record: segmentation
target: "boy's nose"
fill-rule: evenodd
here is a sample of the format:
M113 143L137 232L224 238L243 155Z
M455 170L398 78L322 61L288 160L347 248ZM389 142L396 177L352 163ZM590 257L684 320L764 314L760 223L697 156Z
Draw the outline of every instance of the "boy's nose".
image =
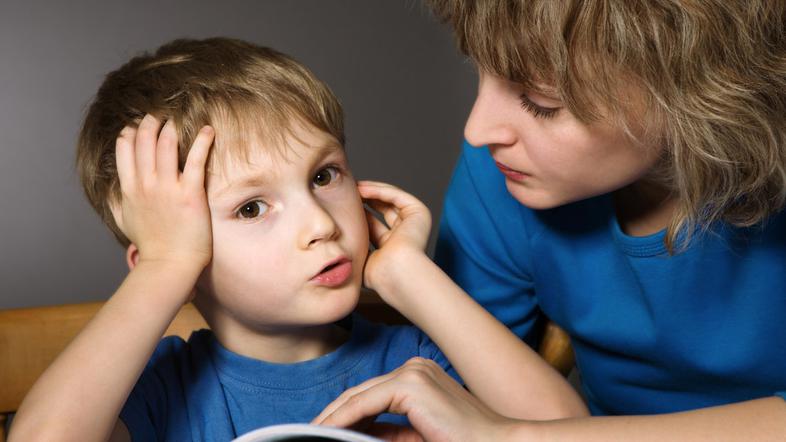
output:
M300 220L301 228L298 242L301 248L307 249L323 241L331 240L337 237L338 229L334 219L326 209L315 201L309 201L304 208L300 215Z
M524 118L523 110L519 104L519 98L505 83L502 79L486 74L481 74L479 80L478 93L470 114L465 125L464 136L468 143L477 147L489 145L496 145L501 146L514 144L516 140L515 124L517 118Z

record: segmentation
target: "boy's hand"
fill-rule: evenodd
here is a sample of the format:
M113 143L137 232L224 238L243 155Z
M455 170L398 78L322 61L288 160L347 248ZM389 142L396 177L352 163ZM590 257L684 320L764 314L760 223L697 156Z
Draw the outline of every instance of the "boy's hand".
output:
M384 183L368 181L358 181L358 188L361 195L369 206L383 215L385 222L384 224L370 213L366 213L368 222L371 242L377 249L369 255L364 271L364 284L368 287L376 290L384 297L384 290L378 285L383 285L390 280L393 271L401 268L413 254L423 254L426 247L431 225L431 215L427 207L415 197L394 186Z
M124 127L116 142L116 158L122 198L117 206L113 205L113 213L120 229L139 250L139 262L156 262L160 264L193 264L200 271L210 262L212 251L212 238L210 217L205 188L205 166L214 135L213 129L208 126L202 127L195 139L181 174L178 168L178 141L174 124L170 119L161 129L161 122L151 115L145 115L138 128Z

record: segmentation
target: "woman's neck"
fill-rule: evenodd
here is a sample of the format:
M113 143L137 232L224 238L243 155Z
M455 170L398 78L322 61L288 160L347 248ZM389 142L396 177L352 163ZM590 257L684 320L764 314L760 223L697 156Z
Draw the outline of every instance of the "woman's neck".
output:
M632 236L647 236L658 232L669 226L677 207L677 198L667 189L662 186L641 180L614 192L614 199L615 210L618 222L623 232Z

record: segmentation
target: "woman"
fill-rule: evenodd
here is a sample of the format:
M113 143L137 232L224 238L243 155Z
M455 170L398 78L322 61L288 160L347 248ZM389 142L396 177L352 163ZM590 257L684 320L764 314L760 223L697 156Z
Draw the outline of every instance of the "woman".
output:
M425 440L663 440L786 439L786 330L779 325L786 314L786 219L782 213L786 192L786 6L783 0L633 2L609 0L579 1L524 0L506 1L432 0L434 11L453 27L462 50L478 65L479 94L465 128L466 143L447 196L436 260L468 293L525 340L531 341L541 311L570 333L588 405L595 417L542 422L509 419L492 412L431 364L415 361L345 393L316 420L330 425L348 425L385 410L405 414Z

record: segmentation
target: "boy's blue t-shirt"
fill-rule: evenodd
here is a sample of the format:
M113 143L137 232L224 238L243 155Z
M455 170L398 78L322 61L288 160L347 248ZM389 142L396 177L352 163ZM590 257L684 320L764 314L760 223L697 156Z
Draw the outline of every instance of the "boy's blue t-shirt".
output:
M593 414L647 414L679 411L786 394L786 213L771 217L762 227L738 229L719 222L707 233L694 237L686 251L670 256L663 243L665 231L646 237L631 237L622 232L617 222L612 199L607 195L548 210L536 211L523 206L508 193L504 179L486 148L474 148L465 143L446 197L436 254L436 262L482 305L531 345L543 313L570 334L584 391Z
M209 330L201 330L193 333L187 342L178 337L167 337L161 341L119 415L135 441L169 440L174 441L228 441L251 430L274 424L309 422L345 390L366 380L392 371L414 356L433 359L453 376L458 378L446 358L431 340L417 328L410 326L388 326L369 322L356 314L351 316L351 338L335 351L314 360L291 364L270 363L238 355L223 347ZM387 414L379 417L377 421L407 425L406 417Z

